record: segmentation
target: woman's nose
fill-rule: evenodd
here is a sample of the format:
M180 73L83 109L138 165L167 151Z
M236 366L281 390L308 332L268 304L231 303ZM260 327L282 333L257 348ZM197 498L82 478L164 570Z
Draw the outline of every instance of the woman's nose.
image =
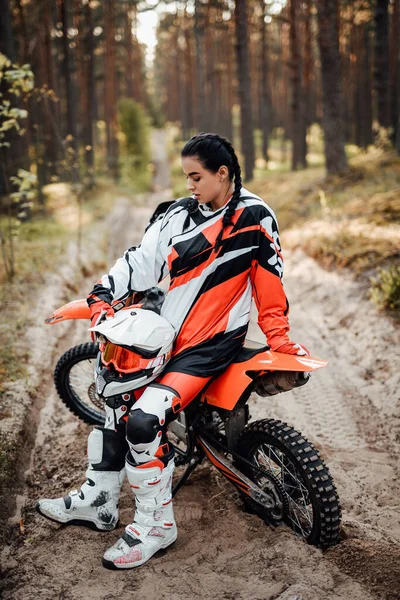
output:
M192 191L193 189L194 191L194 186L193 181L192 183L189 179L187 182L187 189Z

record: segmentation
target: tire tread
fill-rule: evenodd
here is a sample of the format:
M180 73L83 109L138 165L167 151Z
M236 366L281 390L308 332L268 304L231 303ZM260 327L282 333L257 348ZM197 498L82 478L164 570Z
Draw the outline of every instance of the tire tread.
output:
M275 419L269 418L249 423L246 427L239 438L237 448L250 449L248 445L254 443L254 436L265 434L274 438L286 447L287 451L291 453L295 461L295 466L303 471L308 483L309 490L314 497L313 507L315 502L319 509L318 520L318 531L312 531L307 542L322 548L326 548L335 545L339 542L339 535L341 516L341 508L336 488L328 469L317 450L302 434L286 423Z

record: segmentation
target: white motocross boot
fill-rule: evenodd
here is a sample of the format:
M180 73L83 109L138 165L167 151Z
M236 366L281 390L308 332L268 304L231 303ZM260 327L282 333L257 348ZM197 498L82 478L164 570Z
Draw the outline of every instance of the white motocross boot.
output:
M128 480L135 495L136 509L133 523L127 526L123 536L110 548L106 551L103 557L103 564L106 568L115 569L128 569L140 566L150 559L157 552L170 546L177 539L177 530L172 507L172 477L174 469L174 462L172 458L164 468L162 461L157 460L135 467L126 462L126 468Z
M65 524L86 525L103 531L115 529L119 520L119 513L118 504L121 488L125 475L125 468L118 471L100 470L107 464L103 458L103 445L107 446L107 437L111 437L103 429L93 429L88 438L88 456L89 466L86 472L87 479L78 492L76 489L64 497L55 499L41 499L36 506L39 513L48 518L57 522Z

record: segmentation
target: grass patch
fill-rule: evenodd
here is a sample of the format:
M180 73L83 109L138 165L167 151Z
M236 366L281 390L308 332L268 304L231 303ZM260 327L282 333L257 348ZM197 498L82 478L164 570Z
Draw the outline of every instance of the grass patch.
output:
M361 234L357 235L352 233L345 229L341 229L336 235L324 235L308 238L304 243L303 248L307 253L320 262L327 268L337 268L350 267L357 273L374 268L396 255L398 248L392 240L388 239L372 238Z
M371 281L370 298L381 310L400 311L400 267L393 265L387 269L378 269L378 277L372 277Z

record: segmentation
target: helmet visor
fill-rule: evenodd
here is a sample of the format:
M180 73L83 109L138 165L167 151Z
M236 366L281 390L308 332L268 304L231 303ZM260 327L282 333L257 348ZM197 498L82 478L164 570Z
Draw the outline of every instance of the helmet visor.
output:
M107 342L101 352L102 362L108 367L111 363L117 371L124 373L131 373L139 371L143 369L152 369L163 364L165 360L165 356L159 356L154 358L148 359L141 356L137 353L110 342Z

